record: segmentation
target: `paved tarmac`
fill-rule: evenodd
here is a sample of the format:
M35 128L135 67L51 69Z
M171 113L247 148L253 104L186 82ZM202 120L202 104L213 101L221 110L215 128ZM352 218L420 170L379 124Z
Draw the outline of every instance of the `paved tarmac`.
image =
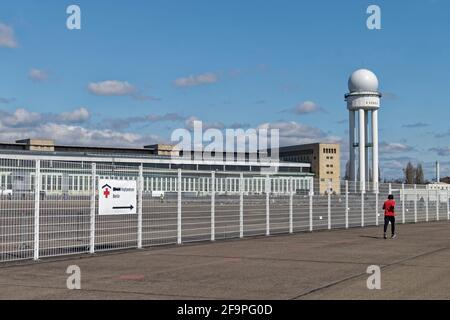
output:
M0 299L450 299L450 221L398 225L398 238L383 240L381 227L355 228L347 230L321 231L317 232L202 243L134 250L104 254L76 256L57 260L55 258L34 262L0 265ZM66 286L67 277L66 270L71 264L81 267L81 290L68 290ZM368 290L366 284L369 275L365 272L370 265L381 266L381 290Z

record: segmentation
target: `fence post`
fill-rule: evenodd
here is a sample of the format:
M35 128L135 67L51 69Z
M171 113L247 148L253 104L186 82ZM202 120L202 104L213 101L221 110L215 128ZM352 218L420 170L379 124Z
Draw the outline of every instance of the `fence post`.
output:
M143 164L140 164L139 169L138 186L137 184L138 192L138 241L137 245L138 249L142 249L142 224L143 204L143 191L144 187L143 180Z
M418 222L417 211L417 199L418 195L417 190L417 186L418 185L414 184L414 222L416 223Z
M345 207L346 205L345 214L345 228L348 229L349 227L349 191L348 180L345 180Z
M243 184L244 182L243 177L243 173L240 173L240 213L239 217L240 223L240 238L243 238L244 236L244 229L243 204L243 199L244 191Z
M95 252L95 211L96 205L95 207L96 193L96 163L92 163L91 174L91 189L90 210L90 254L94 254Z
M378 182L377 185L375 192L375 206L376 222L376 226L379 226L379 195Z
M289 180L289 233L293 234L293 194L294 196L293 187L293 183L292 176Z
M440 198L440 194L439 189L436 189L436 221L439 221L439 214Z
M361 190L361 227L364 227L365 225L365 221L364 216L365 212L364 212L365 210L364 199L365 201L364 196L365 193L364 190Z
M182 192L182 173L181 169L178 169L178 186L177 207L177 243L180 244L182 243Z
M402 223L405 224L405 187L403 182L402 185L401 192L402 194L401 193L402 210Z
M313 230L313 191L310 191L309 196L309 231L312 232Z
M388 186L389 188L388 194L391 195L392 193L392 185L390 182Z
M215 241L215 173L214 170L211 174L212 187L211 190L211 241Z
M427 185L427 192L425 204L426 216L426 222L430 221L429 220L429 190Z
M450 205L449 201L450 197L450 189L447 189L447 200L446 198L447 202L446 200L447 206L447 220L450 220Z
M271 189L270 182L271 182L269 177L267 174L266 179L266 236L269 236L270 234L270 195Z
M332 184L331 186L331 181L328 181L328 187L327 185L328 193L328 212L328 230L331 230L331 190Z
M41 187L40 164L40 160L36 160L35 165L35 196L34 221L34 260L38 260L39 258L39 235L40 231L39 230L40 224L39 220L40 214L39 209L40 211L40 191Z

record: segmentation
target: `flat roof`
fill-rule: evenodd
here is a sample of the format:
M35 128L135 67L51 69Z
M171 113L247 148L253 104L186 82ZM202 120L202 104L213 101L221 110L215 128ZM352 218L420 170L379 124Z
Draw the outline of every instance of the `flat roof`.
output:
M335 146L340 146L340 144L338 143L323 143L319 142L321 143L315 143L296 145L279 147L278 149L281 151L282 151L303 150L312 148L318 146L324 145Z

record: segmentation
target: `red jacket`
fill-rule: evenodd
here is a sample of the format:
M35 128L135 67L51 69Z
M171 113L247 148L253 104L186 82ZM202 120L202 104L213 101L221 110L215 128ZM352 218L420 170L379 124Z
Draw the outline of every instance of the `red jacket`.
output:
M383 208L385 211L385 216L395 216L395 207L396 203L395 200L386 200L384 203Z

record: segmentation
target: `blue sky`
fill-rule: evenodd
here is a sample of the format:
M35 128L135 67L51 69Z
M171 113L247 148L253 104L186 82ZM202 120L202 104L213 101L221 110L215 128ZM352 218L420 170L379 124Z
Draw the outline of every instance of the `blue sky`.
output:
M49 0L45 1L0 1L0 141L7 142L31 136L52 137L60 143L135 146L169 140L171 132L176 128L187 127L193 119L201 119L206 125L220 128L235 127L257 127L266 123L280 129L281 143L288 144L322 141L335 141L342 144L344 163L348 155L347 112L344 100L348 77L353 70L363 67L373 70L378 76L384 96L380 113L380 130L382 178L400 176L407 161L423 162L428 178L433 178L433 162L441 161L442 175L450 175L450 127L447 110L450 106L450 2L442 0L392 1L236 1L166 1L144 0L120 1ZM79 5L82 13L82 30L66 29L66 8L73 3ZM382 13L382 30L368 30L366 9L371 4L379 5Z

